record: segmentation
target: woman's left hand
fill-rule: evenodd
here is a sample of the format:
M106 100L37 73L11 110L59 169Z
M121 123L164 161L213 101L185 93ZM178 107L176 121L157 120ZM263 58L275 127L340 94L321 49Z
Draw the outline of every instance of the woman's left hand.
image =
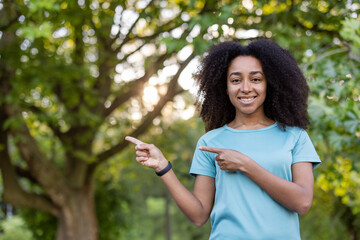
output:
M200 150L214 153L218 154L215 159L217 162L221 170L231 171L235 171L239 170L243 172L245 169L246 164L251 163L252 159L246 155L245 155L240 152L230 149L224 149L206 146L200 146L199 148Z

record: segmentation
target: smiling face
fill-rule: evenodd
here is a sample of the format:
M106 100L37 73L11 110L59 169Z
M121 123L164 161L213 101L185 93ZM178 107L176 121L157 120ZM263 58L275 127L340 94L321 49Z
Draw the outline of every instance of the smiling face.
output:
M262 67L260 62L257 58L250 56L239 56L232 60L228 69L227 78L227 91L230 100L232 104L236 110L236 117L249 117L249 116L261 118L265 116L264 109L264 103L266 96L266 90L267 84L265 76L263 72Z

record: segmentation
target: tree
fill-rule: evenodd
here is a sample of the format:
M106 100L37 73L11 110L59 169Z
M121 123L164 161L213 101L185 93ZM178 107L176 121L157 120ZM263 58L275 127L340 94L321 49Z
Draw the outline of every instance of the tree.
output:
M128 143L123 140L126 134L137 136L143 134L167 103L185 90L178 83L179 76L189 62L211 42L205 42L199 34L189 34L199 21L203 21L202 16L209 18L217 5L217 1L177 2L151 1L53 1L38 0L30 1L5 1L1 2L0 79L1 96L0 109L1 128L0 139L0 147L1 168L4 188L3 200L17 207L29 207L49 213L58 219L57 239L97 239L97 224L94 208L94 194L93 177L97 167L124 149ZM157 87L163 91L154 105L142 101L142 93L151 78L158 75L164 67L172 65L174 71ZM178 49L195 44L202 46L195 51L191 50L181 55L177 54ZM121 130L118 136L110 136L113 129ZM132 121L134 113L138 115L139 121ZM200 28L200 32L207 30Z

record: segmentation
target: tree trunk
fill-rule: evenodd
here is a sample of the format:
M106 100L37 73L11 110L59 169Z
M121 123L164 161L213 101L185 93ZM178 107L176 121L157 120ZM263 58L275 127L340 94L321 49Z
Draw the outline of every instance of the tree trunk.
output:
M72 192L69 196L67 203L67 205L62 208L60 215L58 219L58 226L56 240L97 240L98 238L97 224L95 211L94 204L94 200L92 187L85 187L83 188Z

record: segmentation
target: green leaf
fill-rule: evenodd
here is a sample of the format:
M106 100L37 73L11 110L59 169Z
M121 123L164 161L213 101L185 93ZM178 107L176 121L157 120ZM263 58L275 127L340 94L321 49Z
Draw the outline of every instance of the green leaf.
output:
M360 120L348 120L344 122L345 129L349 132L351 133L355 133L360 123Z
M52 23L50 22L43 22L43 23L39 25L35 25L34 23L31 23L21 28L21 34L23 37L32 41L37 38L48 38L51 36L52 32Z

